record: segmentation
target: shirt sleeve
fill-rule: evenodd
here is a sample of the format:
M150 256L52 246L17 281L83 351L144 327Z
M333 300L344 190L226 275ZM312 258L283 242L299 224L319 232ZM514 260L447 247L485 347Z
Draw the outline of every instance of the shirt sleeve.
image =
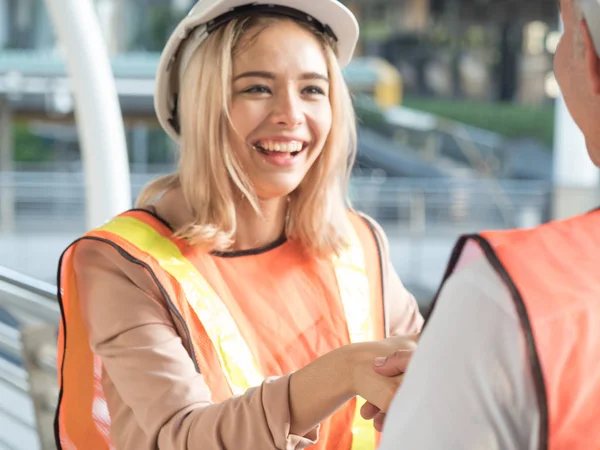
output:
M442 291L436 307L420 339L419 346L410 364L401 387L388 412L380 450L412 449L427 450L472 450L484 448L488 450L512 450L537 449L540 417L524 337L512 299L507 289L487 261L482 258L449 278Z
M388 278L387 283L385 306L387 310L387 314L389 321L390 336L396 336L410 334L416 334L420 332L423 326L424 320L419 310L418 304L413 294L410 293L402 283L390 260L387 273Z
M389 241L385 232L379 223L372 218L363 214L362 216L369 222L371 227L377 238L380 252L384 262L381 268L382 275L385 281L384 294L384 305L386 318L389 322L386 328L390 336L396 336L410 334L416 334L420 332L423 326L424 320L419 310L418 304L413 294L408 291L401 281L396 271L390 258L390 254Z
M245 394L221 403L212 403L211 394L201 374L196 371L194 364L184 346L164 300L157 287L145 269L127 260L111 247L99 242L83 241L77 244L74 254L74 269L82 314L88 330L91 348L101 359L104 369L102 382L112 421L111 427L112 439L117 448L138 449L162 448L166 450L200 448L207 450L281 449L290 450L302 449L317 442L318 427L303 437L290 434L289 376L268 379L261 385L248 390Z

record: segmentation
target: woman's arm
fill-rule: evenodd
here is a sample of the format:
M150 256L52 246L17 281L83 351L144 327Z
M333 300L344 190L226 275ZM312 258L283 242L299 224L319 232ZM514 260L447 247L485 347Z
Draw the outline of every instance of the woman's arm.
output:
M221 403L212 403L211 394L202 375L198 373L182 341L160 292L146 270L126 260L113 248L99 242L81 241L75 249L74 263L82 314L87 325L92 351L101 357L105 373L103 383L112 420L112 436L117 448L146 448L177 449L200 448L204 450L275 448L303 448L313 443L317 436L316 429L305 436L297 436L290 433L289 402L289 376L269 380L240 396Z
M424 321L415 298L406 288L401 281L391 262L392 261L388 261L386 294L387 298L385 304L390 326L390 335L395 336L420 333L423 326Z
M379 223L369 216L362 213L360 214L370 225L371 229L374 233L382 263L381 272L385 285L383 290L385 314L388 321L387 333L391 336L396 336L420 333L423 326L424 321L415 298L405 287L401 281L391 261L389 240L385 232Z

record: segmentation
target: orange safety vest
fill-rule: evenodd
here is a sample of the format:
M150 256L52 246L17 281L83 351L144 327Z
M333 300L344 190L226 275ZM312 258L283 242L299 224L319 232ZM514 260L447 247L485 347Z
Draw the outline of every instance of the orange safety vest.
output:
M252 349L269 347L269 342L247 342L235 316L242 311L229 311L204 276L186 257L187 242L173 238L171 230L157 218L144 211L130 210L80 238L106 242L119 250L122 254L146 267L163 293L175 321L184 331L182 338L198 372L202 373L215 402L223 401L263 382L266 377L274 375L262 372L260 361ZM64 253L59 266L59 299L62 315L58 344L58 375L60 391L55 423L56 448L95 450L114 448L110 438L110 417L101 384L102 368L100 358L92 353L79 306L72 266L73 243ZM383 285L380 246L377 236L368 225L368 221L354 214L348 214L352 225L351 246L332 261L346 318L348 337L352 343L384 338ZM350 450L375 450L379 438L371 423L359 417L360 404L353 399L346 407L351 409L343 426L328 432L337 439L347 434L347 441L352 442ZM333 450L326 438L312 447Z
M600 327L600 210L565 220L551 222L532 229L489 232L461 237L454 249L442 285L452 273L459 271L468 265L474 255L482 252L508 288L514 302L526 340L530 368L533 376L540 416L539 450L587 450L600 448ZM470 244L476 244L478 252L471 252Z

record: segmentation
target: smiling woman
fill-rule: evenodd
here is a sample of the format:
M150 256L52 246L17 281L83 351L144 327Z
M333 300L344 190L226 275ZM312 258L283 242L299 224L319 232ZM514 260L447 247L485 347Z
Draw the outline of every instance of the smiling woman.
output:
M413 336L423 324L413 297L406 291L390 264L384 232L373 220L349 208L345 201L347 184L356 149L355 117L340 66L349 62L359 34L351 12L335 0L285 0L247 5L239 0L201 0L176 29L163 52L157 76L156 111L162 126L182 147L178 171L152 182L139 197L137 208L88 233L66 250L59 269L63 322L60 335L61 395L57 413L57 445L69 448L184 449L282 449L373 450L378 442L372 425L360 416L356 395L369 401L367 420L384 413L401 379L380 377L372 368L375 358L414 347Z

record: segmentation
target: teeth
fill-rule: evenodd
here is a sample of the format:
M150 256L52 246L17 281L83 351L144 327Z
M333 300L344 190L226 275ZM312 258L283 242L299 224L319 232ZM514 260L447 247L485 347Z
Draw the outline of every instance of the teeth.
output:
M290 153L300 151L304 145L301 142L297 141L280 142L274 141L262 141L255 144L255 147L259 147L265 150L270 151L286 153Z

